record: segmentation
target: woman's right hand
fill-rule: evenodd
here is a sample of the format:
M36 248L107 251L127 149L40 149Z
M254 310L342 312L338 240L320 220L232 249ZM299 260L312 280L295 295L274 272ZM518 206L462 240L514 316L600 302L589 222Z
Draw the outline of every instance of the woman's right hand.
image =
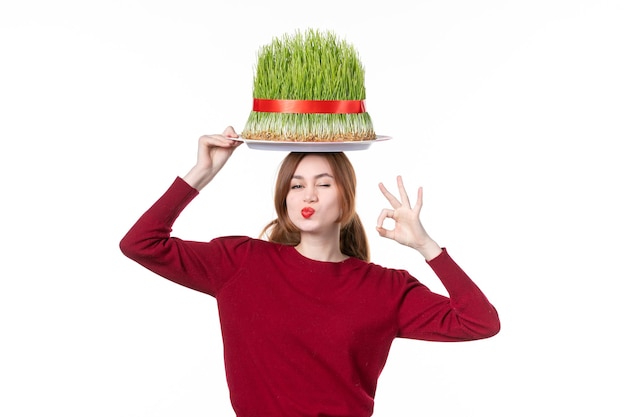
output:
M242 142L234 139L240 137L231 126L226 128L222 134L206 135L201 136L198 141L198 149L196 165L183 178L187 183L198 190L204 188L222 168L235 150Z

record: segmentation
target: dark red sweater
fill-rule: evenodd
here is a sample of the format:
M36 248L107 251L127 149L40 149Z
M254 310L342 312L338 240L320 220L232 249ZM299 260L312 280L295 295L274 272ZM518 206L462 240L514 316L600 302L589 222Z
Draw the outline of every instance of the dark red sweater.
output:
M233 406L238 417L372 416L377 381L385 363L393 339L397 337L437 341L462 341L490 337L499 331L499 321L496 311L479 289L445 251L429 263L448 291L450 298L432 292L405 271L386 268L354 258L338 263L316 261L303 257L292 247L245 237L225 237L206 242L185 241L169 236L175 219L198 192L178 177L165 194L142 216L121 241L120 246L125 255L158 274L177 283L213 296L217 299L223 337L226 373Z

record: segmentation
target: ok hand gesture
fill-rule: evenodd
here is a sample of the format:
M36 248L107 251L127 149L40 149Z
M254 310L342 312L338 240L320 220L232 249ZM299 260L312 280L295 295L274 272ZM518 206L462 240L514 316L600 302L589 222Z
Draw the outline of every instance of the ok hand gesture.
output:
M442 250L436 242L428 235L421 223L420 218L420 213L423 202L423 189L419 187L416 204L412 208L401 176L397 176L397 183L399 191L400 199L396 198L381 182L378 187L391 205L392 209L383 209L378 217L377 226L377 230L380 236L394 240L401 244L411 247L417 250L429 261L441 253ZM395 224L393 229L387 229L382 225L387 218L394 220Z

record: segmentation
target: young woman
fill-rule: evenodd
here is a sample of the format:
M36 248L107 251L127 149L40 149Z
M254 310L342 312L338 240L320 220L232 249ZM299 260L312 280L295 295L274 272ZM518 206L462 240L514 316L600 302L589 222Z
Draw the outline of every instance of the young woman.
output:
M372 416L377 379L383 368L393 339L397 337L436 341L464 341L490 337L498 333L500 324L496 311L480 290L450 257L424 230L419 217L422 201L421 188L413 208L399 176L399 200L381 184L380 189L393 208L381 212L377 227L379 234L415 249L423 256L447 289L449 297L433 293L405 271L386 268L370 263L366 236L355 210L356 179L352 166L343 153L289 154L282 163L276 183L275 200L277 218L265 228L267 239L233 236L216 238L208 242L186 241L170 236L172 225L184 208L220 170L240 143L234 130L229 127L220 135L202 136L199 141L197 163L184 178L178 177L161 198L142 216L121 241L120 246L125 255L163 277L216 298L221 322L226 372L233 407L238 417L279 416ZM393 230L382 227L386 217L396 222Z

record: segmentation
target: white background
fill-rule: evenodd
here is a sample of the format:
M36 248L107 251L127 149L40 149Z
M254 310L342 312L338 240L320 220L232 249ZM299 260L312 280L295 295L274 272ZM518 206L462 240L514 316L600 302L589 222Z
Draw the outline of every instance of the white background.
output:
M0 7L0 163L2 236L3 240L0 297L0 416L232 416L224 375L215 300L157 277L121 255L117 242L137 218L167 188L176 175L184 175L195 161L196 141L201 134L221 132L230 123L240 132L250 111L253 69L258 48L278 35L307 27L332 30L356 46L366 69L367 104L377 132L395 139L349 154L359 175L359 211L368 229L375 263L408 269L434 291L444 291L436 278L417 254L375 235L375 218L387 204L376 187L379 180L395 188L395 175L402 174L412 194L421 184L425 189L423 220L431 235L466 269L499 310L503 328L497 337L479 342L447 344L397 340L380 380L374 416L479 416L624 415L624 241L624 152L626 99L625 2L597 0L561 1L259 1L3 1ZM224 170L185 211L175 226L175 235L199 241L226 234L256 235L273 216L272 189L277 166L284 154L240 147Z

